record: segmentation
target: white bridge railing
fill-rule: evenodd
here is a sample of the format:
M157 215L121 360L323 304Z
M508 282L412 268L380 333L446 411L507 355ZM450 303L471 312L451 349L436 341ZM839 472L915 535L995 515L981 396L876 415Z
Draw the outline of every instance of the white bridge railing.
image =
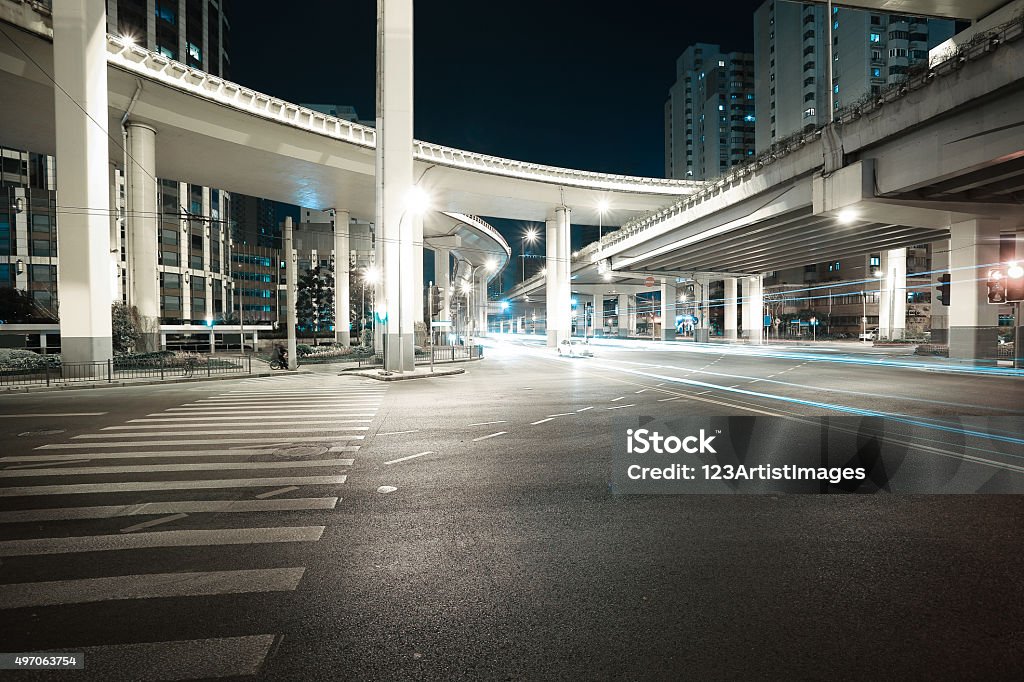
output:
M196 96L262 118L367 148L376 148L376 129L331 116L252 90L147 50L120 37L107 34L108 63L141 78L153 80ZM516 178L584 188L662 195L672 197L688 195L700 189L703 183L693 181L609 174L555 167L480 154L420 141L414 141L414 159L446 166Z

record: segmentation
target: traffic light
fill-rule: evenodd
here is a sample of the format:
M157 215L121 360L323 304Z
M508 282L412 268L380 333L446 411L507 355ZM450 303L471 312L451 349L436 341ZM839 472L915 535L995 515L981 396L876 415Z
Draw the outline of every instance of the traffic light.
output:
M442 304L442 300L441 296L442 290L439 286L434 285L430 287L430 313L431 317L438 316L441 312Z
M1005 285L1003 272L999 269L994 269L989 271L987 280L988 300L988 304L1003 304L1007 302Z
M1007 267L1005 282L1005 297L1008 302L1019 302L1024 301L1024 267L1017 263L1012 263Z
M941 305L948 306L950 305L950 287L951 277L948 273L940 276L937 283L938 300Z

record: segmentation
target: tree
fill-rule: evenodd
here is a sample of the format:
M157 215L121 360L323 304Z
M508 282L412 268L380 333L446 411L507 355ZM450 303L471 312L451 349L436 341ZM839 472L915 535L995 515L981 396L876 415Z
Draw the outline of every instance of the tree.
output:
M334 323L334 275L330 269L318 266L306 272L298 280L297 302L296 313L298 325L302 328L312 330L314 334L314 343L316 343L317 333L322 329L329 329Z
M137 310L134 306L128 306L122 303L113 303L112 308L112 342L114 353L120 355L132 353L141 337L140 322L140 317Z

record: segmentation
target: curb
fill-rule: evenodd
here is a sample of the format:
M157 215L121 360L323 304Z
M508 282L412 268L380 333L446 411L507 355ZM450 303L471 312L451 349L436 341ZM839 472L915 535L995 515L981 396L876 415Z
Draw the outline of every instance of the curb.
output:
M448 376L462 374L466 371L464 368L452 368L454 369L437 370L433 372L406 374L394 374L387 376L379 373L380 370L374 370L358 372L347 372L338 376L357 376L387 382L400 381Z
M122 381L74 384L63 384L47 386L25 386L9 387L0 391L0 395L23 393L35 393L112 388L123 388L135 386L145 386L231 380L267 377L274 375L270 370L265 372L255 372L246 374L157 380Z

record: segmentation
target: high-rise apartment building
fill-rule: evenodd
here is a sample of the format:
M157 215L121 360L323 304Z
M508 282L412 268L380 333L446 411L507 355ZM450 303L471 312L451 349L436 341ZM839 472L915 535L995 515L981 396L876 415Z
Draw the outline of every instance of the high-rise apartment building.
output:
M229 46L230 28L227 18L229 0L106 0L108 33L126 37L148 50L160 53L169 58L218 76L228 78L230 74Z
M665 176L671 178L703 180L715 178L754 154L755 111L754 106L754 60L752 54L739 52L722 52L718 45L698 43L687 48L676 61L676 81L671 88L665 106Z
M834 7L830 17L826 5L776 0L767 0L754 13L754 31L756 147L759 153L775 142L803 130L812 130L829 122L830 95L833 109L839 109L871 94L878 94L886 85L901 81L915 65L927 65L929 49L953 36L956 22L890 14L873 11ZM830 54L832 66L831 81L828 69ZM828 41L830 31L832 44L830 53Z

